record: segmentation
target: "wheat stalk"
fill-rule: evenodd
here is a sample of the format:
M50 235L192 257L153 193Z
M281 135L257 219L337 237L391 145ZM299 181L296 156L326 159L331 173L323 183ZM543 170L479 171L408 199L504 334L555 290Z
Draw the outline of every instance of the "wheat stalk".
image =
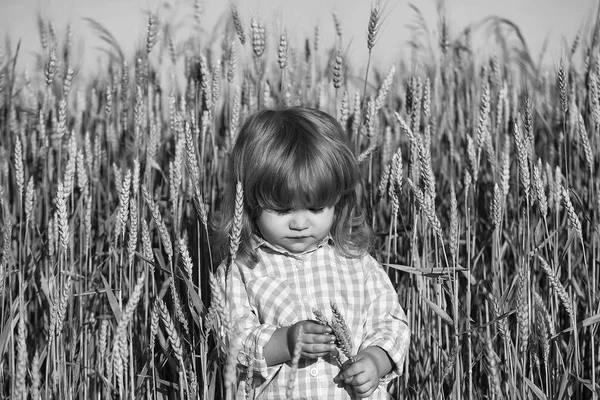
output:
M64 96L59 100L58 107L58 114L57 133L60 140L67 134L67 100Z
M431 84L428 76L427 77L423 88L422 111L422 115L423 121L427 129L428 125L429 127L431 112ZM431 144L428 141L427 145Z
M352 345L352 340L350 330L343 317L342 313L334 302L330 301L330 305L332 312L333 318L331 322L332 329L336 332L336 337L339 335L338 341L340 342L340 346L345 355L350 359L353 352Z
M170 290L174 308L175 308L175 312L177 319L182 325L186 334L189 334L189 327L188 322L184 314L183 309L180 298L175 286L174 279L174 275L169 281Z
M250 362L250 365L247 367L246 372L245 383L244 398L245 400L249 400L252 394L252 392L254 388L254 362Z
M391 170L393 167L393 162L389 162L384 168L381 174L380 180L378 186L376 198L376 202L379 202L385 193L389 193L388 190L388 186L390 182L390 178Z
M67 207L67 202L68 192L66 192L65 188L61 180L58 184L57 193L55 199L56 209L56 213L55 220L58 226L61 247L65 252L68 246L70 234L69 231L69 225Z
M232 41L230 45L229 52L227 60L227 80L230 85L235 77L237 66L237 52L236 48L235 41Z
M561 185L561 195L567 214L570 228L575 230L577 237L581 240L583 239L583 235L581 223L577 215L571 202L570 197L566 189Z
M594 159L588 135L583 117L579 111L578 118L578 131L583 149L587 167L589 173L591 174L593 173Z
M220 325L219 328L222 329L223 333L228 334L231 332L231 326L228 309L227 303L227 299L226 295L218 281L216 277L211 273L209 273L209 283L212 296L211 309L214 310L220 321Z
M517 155L517 159L519 168L519 176L521 184L525 193L525 198L529 199L530 187L531 184L530 179L530 172L528 162L527 152L527 148L525 144L522 139L521 134L520 125L517 119L514 123L513 136L515 143L515 147Z
M189 253L186 241L182 238L179 238L178 242L179 246L179 250L183 261L184 269L188 278L191 282L193 275L193 267L192 260Z
M142 185L142 192L144 199L153 218L157 226L158 232L165 251L171 260L173 256L173 249L172 244L168 230L157 207L151 197L145 185Z
M212 105L213 107L211 111L215 111L218 104L220 93L220 89L221 67L221 62L219 62L213 67L212 80L211 90L212 98Z
M541 176L542 176L542 168L541 159L538 159L537 163L534 165L533 172L533 183L536 196L541 215L545 220L548 210L548 204L546 195L544 189L544 187Z
M347 122L349 118L349 98L347 90L344 90L342 97L340 108L340 115L338 120L343 129L345 130L347 126Z
M69 156L65 170L63 180L64 184L65 192L67 196L71 194L73 190L75 178L77 157L78 150L76 140L74 133L72 133L69 139L68 148L68 152Z
M254 54L257 59L260 59L264 53L266 46L266 31L265 27L263 23L258 21L255 17L251 17L251 37L252 47Z
M235 28L238 38L243 47L244 43L245 44L246 39L242 21L237 10L236 6L232 3L231 6L231 13Z
M53 45L51 47L48 60L44 74L45 74L45 83L47 88L50 88L53 82L57 64L56 52Z
M138 240L138 217L137 200L133 195L129 201L129 219L130 223L129 236L127 247L128 261L128 265L131 266L133 265L133 261Z
M78 188L82 191L87 187L89 182L89 178L86 169L85 160L85 156L83 150L78 149L77 153L76 162L76 178L77 176L76 184Z
M367 47L370 53L376 42L378 33L381 26L382 13L382 9L379 0L375 4L371 6L368 28L367 29Z
M156 42L157 36L157 26L158 24L157 17L154 13L150 12L148 14L147 32L146 39L146 54L150 54Z
M503 315L505 311L497 298L491 290L488 294L488 299L492 306L492 310L494 317L496 320L496 325L498 333L501 339L506 343L509 338L509 328L507 320Z
M154 255L148 227L146 220L142 219L141 221L142 229L141 235L142 239L142 250L144 257L150 261L148 264L150 271L150 277L153 278L154 276Z
M25 322L26 316L23 304L21 304L20 308L16 342L17 354L15 384L15 390L16 398L26 398L27 396L26 376L27 372L27 363L28 359L26 342L27 336L27 330Z
M560 104L564 115L566 115L568 110L567 99L567 80L565 71L562 59L561 59L557 77L560 101Z
M379 135L376 134L375 127L375 103L371 98L368 102L367 113L365 117L365 121L367 128L368 135L370 139L369 145L367 149L360 154L357 158L358 163L362 163L374 152L377 147L379 143Z
M25 208L26 224L28 225L32 219L32 215L34 207L34 195L35 195L33 178L34 177L30 176L26 190L25 195Z
M342 31L341 22L339 19L338 13L335 11L332 12L332 17L336 34L337 38L338 38L340 43L342 42Z
M158 330L159 320L159 313L158 308L159 306L155 303L153 307L151 312L150 325L150 337L149 342L150 352L153 353L154 349L155 341Z
M335 303L331 302L330 303L334 319L330 322L319 309L313 308L312 312L318 322L331 328L336 338L335 344L349 360L354 360L353 355L351 333L340 312Z
M97 366L100 372L103 373L105 363L109 363L107 359L105 359L105 355L107 347L108 331L109 321L106 319L101 319L98 337L98 347Z
M40 373L41 365L41 358L38 350L36 348L32 362L31 367L31 381L30 394L32 400L39 400L41 397L40 391L41 381L41 371Z
M72 280L71 276L68 276L64 284L62 292L60 296L56 296L54 301L55 307L54 319L51 315L51 327L54 320L54 330L51 330L49 334L50 343L52 343L54 336L58 336L61 334L65 316L69 297L72 284ZM57 295L58 293L58 285L57 287Z
M542 300L540 295L536 292L534 292L535 305L536 313L537 328L538 326L540 343L542 348L542 359L545 366L548 367L548 363L550 350L550 347L548 335L548 328L546 324L550 319L548 312ZM552 326L550 323L548 326Z
M493 223L497 230L500 228L502 220L502 201L500 188L498 184L494 183L492 210Z
M449 242L449 249L452 257L455 262L458 258L458 245L459 241L458 234L458 207L455 190L453 186L451 186L450 191L450 219Z
M500 168L500 173L501 177L500 182L501 182L500 186L504 199L508 195L510 187L509 185L510 175L510 144L509 140L504 140L504 147L501 155Z
M112 355L115 373L119 387L123 389L123 380L122 373L128 360L128 342L127 331L129 324L133 318L133 314L140 300L145 283L145 275L141 274L138 278L133 291L121 315L121 319L119 321L114 339Z
M529 268L523 264L519 270L517 284L516 300L517 306L517 319L519 338L519 351L522 355L527 351L529 342L530 330L529 298L528 294L529 288L529 278L528 280Z
M65 99L67 98L71 90L72 79L74 72L73 68L71 64L71 60L69 59L67 67L65 71L64 79L63 80L63 95Z
M297 370L301 355L301 351L304 344L303 339L303 329L301 325L296 334L296 338L295 347L294 347L288 375L289 376L287 381L286 388L286 399L292 399L293 394L293 390L295 385Z
M487 336L483 339L485 343L485 358L487 369L490 374L489 379L490 382L492 395L501 396L502 394L501 386L500 375L497 358L498 357L493 348L491 338Z
M241 90L239 86L237 86L235 92L233 102L233 106L231 118L230 131L230 142L233 143L235 139L237 133L240 115L241 101Z
M24 182L24 176L23 153L22 143L19 135L15 139L14 157L15 161L15 177L17 185L18 194L18 198L21 199L23 198Z
M562 284L548 263L540 256L538 256L542 268L547 275L550 284L553 289L558 296L566 310L573 324L575 324L576 320L574 310L572 306L571 298Z
M333 85L336 90L342 86L343 74L343 63L342 52L338 49L333 63L331 68L333 80Z
M474 142L471 136L467 134L467 156L469 165L471 172L471 176L476 182L479 174L479 162L476 153Z
M378 92L377 96L375 100L375 111L378 112L383 106L386 98L389 92L394 79L395 73L395 66L392 66L389 71L381 85Z
M125 233L125 228L129 211L129 204L131 181L131 171L132 170L128 169L122 182L120 187L119 194L119 207L117 213L115 229L115 235L118 237L124 237Z
M242 219L244 206L244 199L243 188L242 183L238 181L236 185L236 192L235 201L234 216L231 227L230 234L230 264L233 264L235 261L241 238L242 223Z
M280 36L278 51L278 59L277 59L280 69L282 70L286 68L288 60L287 61L288 53L288 38L287 33L283 32Z
M237 357L242 345L242 339L238 330L232 332L230 339L227 358L223 373L223 378L226 394L226 399L233 399L232 387L237 383Z
M172 350L180 364L180 366L184 366L183 353L183 349L179 335L172 320L170 316L167 308L163 301L158 298L155 303L157 307L170 344Z
M600 128L600 105L599 96L598 79L597 74L593 73L589 75L588 88L591 106L592 117L594 121L594 133L597 133Z
M481 90L481 96L479 112L477 130L477 142L478 148L482 149L484 142L484 138L488 131L488 122L490 110L490 91L489 84L487 79L483 79Z
M402 190L403 170L403 166L401 149L399 148L394 154L392 158L392 166L389 178L390 182L388 190L388 194L392 200L392 213L394 217L398 215L399 209L399 197L401 194Z
M415 185L410 178L407 178L407 182L409 185L412 191L420 211L424 213L428 220L430 225L440 240L441 242L443 239L443 233L441 227L441 223L439 219L435 213L434 205L431 199L425 197L425 193Z

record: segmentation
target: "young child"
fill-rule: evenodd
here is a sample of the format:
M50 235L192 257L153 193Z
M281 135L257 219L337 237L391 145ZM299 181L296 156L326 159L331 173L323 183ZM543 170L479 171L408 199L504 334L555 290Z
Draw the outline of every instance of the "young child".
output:
M328 114L314 109L296 107L276 110L263 110L248 117L239 132L231 156L230 172L231 186L222 211L222 235L224 244L234 219L236 182L241 182L244 196L239 250L232 266L226 260L219 268L217 276L228 296L232 326L241 328L242 348L238 355L238 367L253 379L241 379L237 393L242 399L246 390L261 399L285 399L290 376L295 373L292 399L343 399L358 398L387 399L386 383L399 374L408 350L410 335L406 316L398 302L398 296L383 268L367 253L371 233L357 207L358 165L339 123ZM341 366L332 329L316 321L314 310L320 311L327 319L332 320L332 304L336 305L350 330L354 361ZM290 369L301 328L301 353L296 373Z

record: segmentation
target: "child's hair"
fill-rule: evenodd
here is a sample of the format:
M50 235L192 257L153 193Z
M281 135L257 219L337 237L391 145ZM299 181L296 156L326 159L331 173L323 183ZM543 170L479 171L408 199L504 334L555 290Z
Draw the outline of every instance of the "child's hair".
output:
M238 181L242 183L244 200L240 245L236 258L252 267L258 260L256 253L252 247L252 233L259 235L255 222L263 209L314 208L335 205L334 221L330 233L337 251L348 257L357 257L366 252L370 246L371 232L357 206L357 187L360 177L356 159L348 144L344 131L338 122L325 112L305 107L260 110L249 116L238 132L229 163L229 179L219 221L219 241L222 249L227 255L228 236L233 220L235 204L235 188Z

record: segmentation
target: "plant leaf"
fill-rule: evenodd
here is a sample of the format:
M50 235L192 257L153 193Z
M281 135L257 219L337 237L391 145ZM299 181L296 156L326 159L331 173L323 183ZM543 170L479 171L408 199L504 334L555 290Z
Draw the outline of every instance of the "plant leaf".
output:
M420 296L429 306L433 311L445 321L452 326L454 325L453 321L447 313L440 307L436 304L421 295Z

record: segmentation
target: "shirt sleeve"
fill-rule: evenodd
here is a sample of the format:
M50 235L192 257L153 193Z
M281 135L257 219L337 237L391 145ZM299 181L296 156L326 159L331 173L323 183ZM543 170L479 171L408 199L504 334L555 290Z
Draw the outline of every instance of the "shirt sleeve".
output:
M393 362L392 372L382 379L388 381L401 374L405 359L407 355L410 342L410 331L406 314L398 302L398 295L385 271L371 256L367 256L365 262L369 265L366 271L365 286L365 333L359 351L371 346L377 346L385 350Z
M217 278L227 298L227 306L225 311L230 313L228 330L240 336L242 345L237 357L239 365L246 368L252 368L254 377L260 376L265 380L270 380L280 369L281 365L268 367L263 354L264 347L270 340L277 327L273 325L260 322L256 312L249 300L244 280L238 265L234 265L230 269L227 279L225 279L225 265L221 264L217 272Z

